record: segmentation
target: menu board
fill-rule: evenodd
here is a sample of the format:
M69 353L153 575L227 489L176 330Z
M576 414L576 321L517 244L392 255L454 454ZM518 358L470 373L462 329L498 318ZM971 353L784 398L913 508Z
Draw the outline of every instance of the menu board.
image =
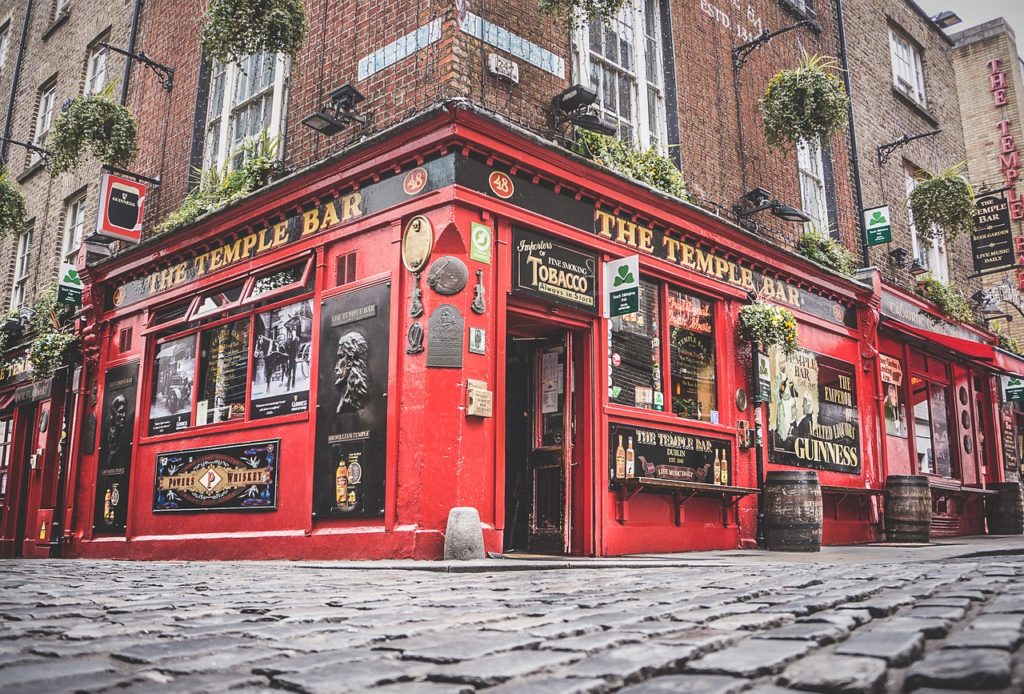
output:
M1019 475L1020 471L1016 428L1015 423L1016 418L1015 407L1011 402L1002 405L1000 412L1004 470L1006 481L1019 481Z

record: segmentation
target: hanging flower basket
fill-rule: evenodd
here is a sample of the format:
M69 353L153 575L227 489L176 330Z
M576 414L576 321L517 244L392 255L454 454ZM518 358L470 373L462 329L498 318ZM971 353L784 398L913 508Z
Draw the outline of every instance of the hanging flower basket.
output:
M974 313L968 300L962 291L952 283L948 285L933 278L928 278L917 284L916 293L934 303L943 314L952 319L964 323L971 323L974 319Z
M642 151L634 149L617 138L582 130L576 133L576 152L627 177L640 181L677 198L688 201L689 197L682 174L671 159L660 154L653 148Z
M742 307L739 313L739 322L742 336L751 343L763 345L767 347L778 346L787 356L796 352L799 347L796 319L791 312L784 308L758 300Z
M803 140L813 145L819 141L827 141L846 125L848 114L848 99L842 80L833 72L840 69L839 60L830 56L815 55L807 57L797 67L780 72L772 78L761 101L761 105L764 115L764 127L768 143L780 149Z
M52 377L56 370L65 364L68 351L78 344L78 336L74 331L73 323L65 323L60 319L65 307L57 302L55 288L42 296L33 307L34 312L31 321L32 341L29 347L29 360L32 367L33 379L37 381Z
M206 24L202 33L203 49L209 57L224 63L238 61L246 56L261 53L281 53L294 57L304 42L307 30L305 9L302 0L212 0L206 15Z
M847 275L852 274L856 262L851 252L839 242L812 229L804 233L798 241L797 248L799 253L810 260L840 273Z
M12 234L18 233L23 229L26 219L25 199L19 187L9 179L7 171L0 172L0 239Z
M541 12L558 18L565 22L574 25L583 25L596 18L606 24L611 22L626 3L627 0L538 0L538 7Z
M128 108L116 102L107 93L72 99L54 121L53 130L47 142L51 154L50 169L53 175L76 169L86 152L90 151L102 163L117 167L126 167L137 154L137 120Z
M909 203L915 227L919 232L929 236L939 236L944 234L947 240L955 239L960 233L973 234L975 204L973 188L962 173L964 162L935 173L925 170L910 194Z

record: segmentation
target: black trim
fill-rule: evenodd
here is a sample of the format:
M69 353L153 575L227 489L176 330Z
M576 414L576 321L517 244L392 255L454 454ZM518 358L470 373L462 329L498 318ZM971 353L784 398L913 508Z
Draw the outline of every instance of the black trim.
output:
M194 190L201 181L195 172L202 169L205 143L207 113L209 101L210 81L212 66L212 61L204 54L201 58L192 131L192 138L188 163L189 168L187 173L188 187L189 191Z
M672 28L672 19L667 0L660 0L658 4L661 17L661 39L663 59L663 75L667 144L670 157L679 169L683 171L679 133L678 99L676 83L674 43Z
M833 160L830 146L822 145L821 150L822 170L826 207L829 220L828 235L831 239L841 240L838 216L837 198Z

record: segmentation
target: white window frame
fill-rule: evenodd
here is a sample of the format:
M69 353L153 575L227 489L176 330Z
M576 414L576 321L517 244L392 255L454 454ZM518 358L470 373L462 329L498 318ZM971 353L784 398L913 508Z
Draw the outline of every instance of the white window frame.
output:
M918 168L908 163L904 167L905 186L907 202L906 208L911 238L911 245L912 257L928 270L933 278L942 282L948 282L948 259L944 239L939 236L925 236L918 233L909 204L910 195L917 184L916 172Z
M70 0L56 0L54 7L54 14L53 16L54 20L60 18L63 13L68 9L70 4Z
M9 20L0 31L0 70L6 65L7 54L10 41L10 32L11 26Z
M86 197L84 194L73 199L67 204L65 214L65 226L62 244L62 262L66 263L75 264L80 250L85 228L85 215Z
M102 92L107 80L107 63L108 51L106 47L100 44L106 41L105 36L91 46L87 55L86 78L84 88L84 96L90 96Z
M893 84L898 91L923 107L927 106L923 68L920 50L910 39L898 31L890 27L890 50Z
M35 129L32 142L36 147L45 148L45 141L52 124L56 93L56 84L54 83L47 88L40 89L39 103L36 118ZM41 156L37 151L32 151L30 155L30 165L40 160Z
M661 0L636 0L626 3L613 21L613 25L633 34L631 64L627 69L621 61L615 62L590 49L591 23L581 22L573 34L573 72L579 82L598 92L598 98L593 108L605 119L619 126L619 137L642 149L653 147L661 154L668 154L667 121L664 76L664 51L661 39L662 5ZM632 119L628 120L618 113L618 109L608 106L603 87L591 72L595 65L629 79L632 84ZM653 32L647 32L649 15ZM629 129L633 133L626 138ZM615 92L616 103L619 95Z
M33 229L29 228L18 235L16 241L16 247L15 264L10 309L15 311L25 304L26 298L27 281L30 274L31 264L31 254Z
M211 65L210 89L204 134L205 140L203 170L214 168L221 171L233 168L233 159L237 154L234 134L236 116L268 94L272 94L270 122L266 131L269 138L278 138L279 155L283 144L283 132L286 121L286 107L289 76L289 58L282 54L276 54L274 58L274 75L271 84L258 92L248 95L241 101L235 102L239 79L248 77L239 63L223 64L215 62ZM219 110L214 108L218 95L217 79L223 72L223 93ZM211 147L214 143L213 133L217 135L215 147Z
M806 230L813 229L829 238L833 236L833 221L830 216L824 173L823 149L820 141L812 143L801 140L797 144L797 156L798 172L801 195L801 209L811 217L811 221L804 224Z

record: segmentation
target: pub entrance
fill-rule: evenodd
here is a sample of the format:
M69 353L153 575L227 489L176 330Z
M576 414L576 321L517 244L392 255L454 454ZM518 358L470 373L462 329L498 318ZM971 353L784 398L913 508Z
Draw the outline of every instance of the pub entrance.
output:
M585 552L583 514L586 478L581 463L586 450L586 385L583 354L588 331L557 327L510 313L507 345L505 467L506 471L504 551L544 554L581 554Z

